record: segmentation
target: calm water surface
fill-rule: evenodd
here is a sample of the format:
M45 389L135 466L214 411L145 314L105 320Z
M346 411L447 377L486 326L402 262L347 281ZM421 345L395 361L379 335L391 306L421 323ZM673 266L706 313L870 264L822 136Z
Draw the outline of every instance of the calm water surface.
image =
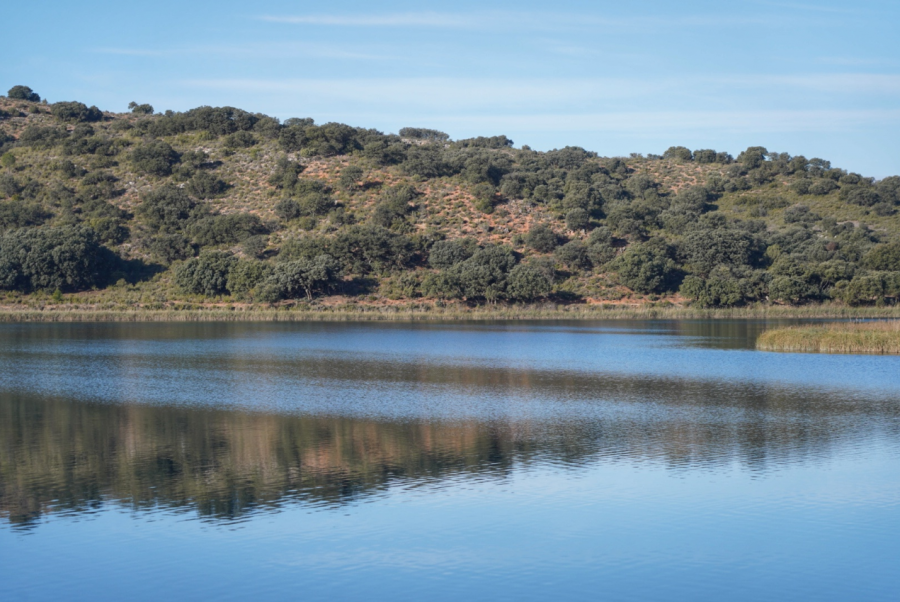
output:
M184 324L0 325L0 600L583 600L897 600L900 589L900 357L769 354L752 350L765 323L752 321L637 321L633 322L494 324Z

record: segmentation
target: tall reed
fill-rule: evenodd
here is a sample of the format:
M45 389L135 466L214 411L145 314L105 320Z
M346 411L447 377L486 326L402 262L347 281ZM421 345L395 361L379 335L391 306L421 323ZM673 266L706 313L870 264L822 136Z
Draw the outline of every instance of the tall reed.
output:
M797 326L781 328L766 331L757 339L757 349L769 351L878 354L900 354L900 320L838 323L809 326Z

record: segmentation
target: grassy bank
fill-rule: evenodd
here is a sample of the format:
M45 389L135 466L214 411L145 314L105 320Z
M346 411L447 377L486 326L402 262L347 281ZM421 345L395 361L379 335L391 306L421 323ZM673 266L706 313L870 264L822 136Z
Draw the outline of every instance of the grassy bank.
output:
M126 308L72 308L63 306L23 309L0 309L0 322L224 322L375 321L560 320L646 319L828 319L900 318L900 307L882 308L857 308L835 305L820 305L796 307L784 306L753 306L729 309L698 309L681 307L637 306L568 306L556 305L522 306L436 307L426 306L301 306L285 308L258 308L235 306L155 310Z
M857 353L866 354L900 354L900 321L894 320L882 322L857 322L807 326L798 326L775 329L764 332L757 341L757 346L760 350L788 352Z

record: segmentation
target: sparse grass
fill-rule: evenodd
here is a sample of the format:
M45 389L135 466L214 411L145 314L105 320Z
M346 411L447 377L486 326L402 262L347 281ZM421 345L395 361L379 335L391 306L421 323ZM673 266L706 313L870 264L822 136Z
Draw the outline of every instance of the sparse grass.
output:
M900 319L889 321L837 323L824 325L787 327L766 331L757 340L757 348L764 351L798 352L877 354L900 354Z

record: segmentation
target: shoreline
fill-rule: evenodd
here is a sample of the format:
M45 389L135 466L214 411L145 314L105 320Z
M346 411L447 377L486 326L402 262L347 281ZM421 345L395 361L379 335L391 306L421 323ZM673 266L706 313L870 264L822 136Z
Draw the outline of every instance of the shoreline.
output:
M461 308L409 307L395 306L364 308L303 307L262 309L238 307L223 307L172 309L83 308L67 309L63 307L14 309L0 308L0 323L157 322L266 322L433 321L461 322L466 321L529 321L669 319L820 319L827 320L900 318L900 307L858 307L818 305L814 306L758 306L724 309L700 309L680 307L623 307L519 306Z

